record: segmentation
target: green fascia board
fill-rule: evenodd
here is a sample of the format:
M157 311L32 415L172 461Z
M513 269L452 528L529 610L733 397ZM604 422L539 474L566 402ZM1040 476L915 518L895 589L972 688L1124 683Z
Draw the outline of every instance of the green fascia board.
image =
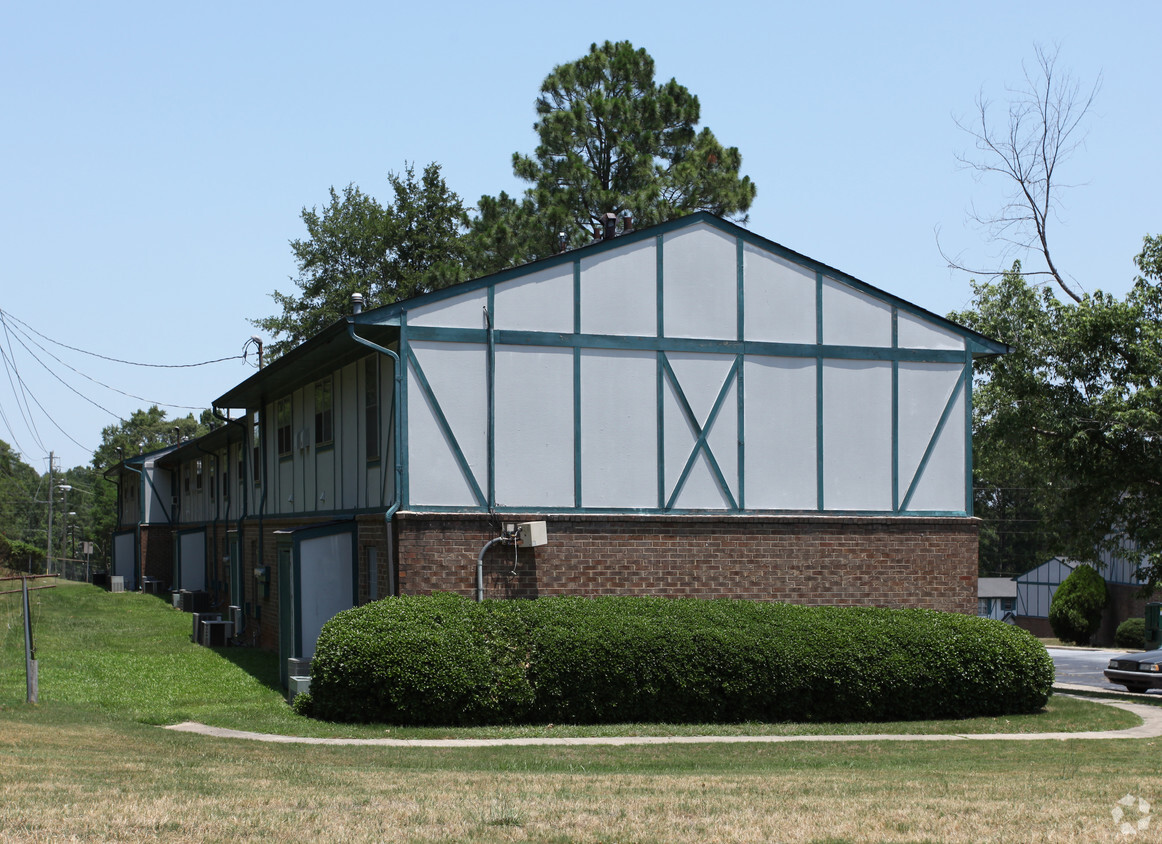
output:
M499 514L554 516L567 517L571 515L619 515L680 516L687 515L717 517L728 516L833 517L934 518L972 518L966 511L940 510L917 510L902 512L889 510L807 510L750 509L744 510L718 509L679 509L667 510L659 508L566 507L556 506L531 507L497 505L491 511ZM458 506L438 506L426 507L422 505L402 512L417 515L466 514L490 515L489 509L482 507Z
M707 353L734 355L837 359L915 362L948 362L963 363L965 355L963 350L919 349L863 346L833 345L622 335L578 334L497 329L494 342L498 345L544 346L589 349L609 349L642 351ZM408 326L409 341L425 340L470 343L483 345L488 342L488 329L428 327Z
M255 410L284 397L300 387L371 354L367 347L349 337L347 326L355 317L348 316L337 321L260 370L212 402L213 407L220 409L231 408ZM380 345L386 346L398 340L399 328L392 326L381 326L373 322L362 333L370 340Z

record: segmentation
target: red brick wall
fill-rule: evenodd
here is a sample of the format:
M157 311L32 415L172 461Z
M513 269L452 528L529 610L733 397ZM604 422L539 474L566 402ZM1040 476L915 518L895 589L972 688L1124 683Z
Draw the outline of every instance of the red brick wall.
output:
M261 532L263 542L259 543L259 525L256 519L245 520L240 537L242 557L243 592L240 603L231 596L231 602L249 610L243 641L253 643L262 649L277 652L279 645L279 586L278 553L280 540L287 541L290 537L274 535L276 530L288 530L315 523L319 520L273 519L263 519ZM376 548L377 595L381 598L390 594L389 569L389 550L386 540L386 525L382 515L356 517L355 539L359 570L359 604L369 601L368 572L369 548ZM254 576L254 568L265 565L269 571L269 589Z
M915 607L976 614L978 520L966 518L787 516L716 516L588 515L501 517L506 522L546 519L549 544L535 549L519 549L514 572L513 547L495 546L484 558L485 597L496 598L608 594L772 600L803 604ZM476 558L480 550L497 533L487 517L474 514L433 514L402 512L396 515L398 581L401 594L424 594L439 590L474 595Z
M173 579L173 532L169 525L150 524L140 526L140 555L142 570L142 577L154 577L170 586Z

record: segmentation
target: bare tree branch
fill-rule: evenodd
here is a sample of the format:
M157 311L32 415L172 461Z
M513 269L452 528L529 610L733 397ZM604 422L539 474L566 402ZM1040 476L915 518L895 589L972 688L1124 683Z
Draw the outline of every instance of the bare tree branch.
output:
M976 114L971 125L956 119L956 125L974 139L976 154L956 156L962 165L976 172L980 178L996 175L1010 182L1004 205L994 213L980 213L973 207L968 216L989 232L992 237L1017 248L1037 251L1044 257L1048 273L1063 292L1076 302L1082 296L1063 278L1050 252L1049 225L1060 209L1060 192L1072 186L1057 179L1057 169L1085 141L1080 127L1101 86L1101 75L1086 94L1073 76L1057 69L1058 48L1050 52L1040 46L1036 47L1036 69L1024 68L1024 86L1010 90L1007 125L998 127L991 116L992 103L981 94L976 99ZM962 268L951 259L948 265Z

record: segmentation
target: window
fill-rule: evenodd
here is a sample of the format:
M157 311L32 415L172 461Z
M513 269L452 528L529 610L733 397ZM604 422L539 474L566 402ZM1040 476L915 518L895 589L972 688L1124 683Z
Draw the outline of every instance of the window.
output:
M332 378L329 376L315 383L315 445L330 444L333 440L332 429Z
M1001 598L1001 608L1002 612L1008 612L1015 611L1016 603L1016 598Z
M991 603L990 599L986 598L978 598L978 616L983 617L987 617L990 615Z
M200 458L195 460L195 468L194 472L195 476L195 490L202 491L203 487L203 460Z
M365 433L366 443L365 458L370 461L378 459L380 455L379 444L380 427L379 404L379 375L378 358L374 355L364 359L363 365L364 371L364 379Z
M183 491L188 495L190 491L190 468L187 464L183 469Z
M292 410L291 399L288 397L276 402L276 435L279 457L291 456L293 450L292 425Z
M256 486L261 484L261 414L257 410L252 416L252 476L253 482Z
M216 501L217 495L217 457L211 457L209 461L209 480L208 485L211 501Z

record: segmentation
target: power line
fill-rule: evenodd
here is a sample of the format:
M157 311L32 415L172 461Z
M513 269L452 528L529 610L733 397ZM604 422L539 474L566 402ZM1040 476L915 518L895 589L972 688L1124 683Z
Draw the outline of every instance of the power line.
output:
M20 378L18 370L15 364L15 357L11 350L11 338L8 331L8 324L1 318L0 323L4 329L4 335L8 342L9 350L7 354L0 344L0 354L3 358L5 364L6 372L18 408L26 425L34 440L40 447L42 451L46 450L34 423L30 419L30 412L26 412L27 399L22 402L22 393L18 391L12 381L14 371L18 382L23 383ZM16 439L10 423L5 414L4 419L15 442ZM17 443L23 452L25 450ZM12 355L11 362L8 356Z
M199 410L204 408L192 406L184 406L155 401L119 389L98 380L78 370L65 362L31 338L27 339L50 357L74 373L97 385L129 398L155 405L178 409ZM96 407L108 413L116 419L120 419L120 415L106 408L79 392L53 372L50 368L39 359L18 336L17 339L29 354L67 388ZM27 337L21 329L15 328L18 335L22 334ZM3 315L0 311L0 321L4 320Z
M17 323L43 339L58 346L103 360L127 365L152 368L192 368L245 358L245 354L226 357L194 363L184 364L161 364L130 361L116 358L89 351L60 342L43 334L10 313L0 309L0 320L6 317ZM176 405L167 405L173 407L180 407ZM133 398L140 398L135 396L129 396ZM187 409L199 409L197 408L183 408ZM42 350L47 351L37 344Z

